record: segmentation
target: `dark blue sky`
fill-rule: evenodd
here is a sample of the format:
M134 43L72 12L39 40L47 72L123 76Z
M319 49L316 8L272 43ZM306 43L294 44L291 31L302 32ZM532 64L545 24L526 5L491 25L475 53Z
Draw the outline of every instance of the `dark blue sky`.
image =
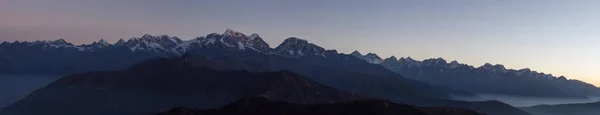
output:
M120 38L128 38L145 34L168 34L188 39L214 32L221 33L228 28L247 33L259 33L273 48L288 37L295 36L305 39L324 47L348 53L354 50L358 50L364 53L373 52L383 57L394 55L399 57L408 56L418 59L442 57L477 66L486 62L503 64L509 68L518 69L528 67L538 71L580 79L600 84L600 60L600 32L600 8L598 0L371 0L367 1L363 0L0 0L0 41L29 40L44 40L62 38L75 43L89 43L102 39L114 42Z

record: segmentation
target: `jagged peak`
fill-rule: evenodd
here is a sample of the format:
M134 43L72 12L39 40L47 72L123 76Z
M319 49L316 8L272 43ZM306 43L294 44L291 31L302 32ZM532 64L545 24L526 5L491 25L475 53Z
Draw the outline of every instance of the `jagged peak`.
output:
M97 42L100 43L109 43L103 39L101 39Z
M433 59L435 62L436 63L440 63L447 64L447 61L443 58L440 57Z
M493 65L489 63L486 63L480 67L491 67L489 68L493 67Z
M275 48L275 52L273 53L284 55L289 57L290 56L295 57L311 55L316 56L327 57L325 53L327 53L325 49L317 45L311 43L306 40L297 38L298 37L290 37L286 39L282 43Z
M290 37L286 39L278 46L278 48L282 46L291 45L293 44L298 45L308 45L312 44L310 43L306 40L295 37Z
M500 64L498 64L494 65L495 68L506 69L504 65Z
M410 61L417 61L415 60L409 56L406 58L405 59L405 60Z
M123 45L127 42L122 38L120 38L115 44L115 45L119 46L122 45Z
M422 62L426 63L428 65L433 64L437 64L435 65L440 64L447 64L447 61L444 59L440 57L438 58L432 58L423 60Z
M533 71L529 68L524 68L517 71L522 71L531 72Z
M480 68L496 72L507 72L506 67L505 69L504 65L498 64L493 65L489 63L485 63L485 64L479 67Z
M234 30L230 28L228 28L222 35L225 37L237 37L235 38L240 37L246 37L246 35L240 32Z
M68 42L64 39L62 38L58 38L60 39L52 40L37 40L34 42L22 41L24 42L15 41L15 43L28 43L41 44L45 44L49 45L53 47L61 47L68 46L72 46L74 45Z
M230 28L228 28L228 30L227 28L225 32L228 33L240 33Z
M385 59L387 60L388 59L396 61L398 61L398 60L395 56L391 56L391 57Z
M221 34L215 33L209 33L211 34L207 34L206 37L207 38L217 38L221 37Z
M561 75L561 76L557 78L562 79L566 79L564 80L568 79L566 77Z
M362 56L362 55L359 51L355 50L350 54L357 56Z
M260 40L261 36L260 38L259 34L255 33L251 34L249 37L250 39L254 39L259 38Z
M376 54L372 53L369 53L364 56L365 57L364 59L368 62L374 64L378 64L382 63L383 60Z
M34 42L36 43L47 43L55 45L69 44L65 39L61 38L54 40L38 40ZM24 42L27 43L27 41Z
M67 41L65 39L61 38L58 39L53 41L55 43L67 43Z
M156 35L144 34L143 36L138 38L139 37L134 37L128 40L127 42L136 41L152 41L167 40L167 39L173 42L178 43L184 41L179 38L175 36L163 35ZM119 41L121 41L120 39Z
M364 56L369 57L379 58L380 60L380 58L377 54L369 52L370 53L368 53Z
M431 58L423 60L424 61L447 61L443 58L440 57L436 58Z
M101 39L98 41L93 43L96 43L102 45L110 45L108 42L103 39Z
M307 42L308 44L308 41L304 39L296 38L298 37L290 37L286 39L285 38L284 42L288 41L289 42L293 41L300 42Z
M140 38L150 38L155 37L149 34L145 34Z
M450 64L455 65L461 64L456 60L454 60L450 62Z
M331 50L326 50L326 53L333 54L339 54L339 52L337 50L333 49Z
M383 64L394 64L392 63L396 64L400 62L400 60L399 60L394 56L390 56L392 57L389 57L383 60L382 63Z

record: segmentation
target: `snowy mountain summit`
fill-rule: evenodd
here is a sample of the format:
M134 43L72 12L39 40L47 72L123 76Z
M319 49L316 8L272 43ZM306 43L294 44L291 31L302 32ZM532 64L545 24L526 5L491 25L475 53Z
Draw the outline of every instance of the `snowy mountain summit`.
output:
M351 55L356 57L360 59L362 59L368 62L368 63L377 64L381 64L383 60L378 55L373 53L369 53L365 55L363 55L359 52L357 51L353 51L351 54Z

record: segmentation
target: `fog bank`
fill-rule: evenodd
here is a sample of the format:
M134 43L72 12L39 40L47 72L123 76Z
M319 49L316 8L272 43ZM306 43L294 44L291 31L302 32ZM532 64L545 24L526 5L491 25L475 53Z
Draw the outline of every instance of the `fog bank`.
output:
M28 95L30 93L37 89L41 88L50 83L60 78L60 76L54 75L14 75L0 74L0 108L4 107L17 101Z
M483 94L477 94L481 97L486 100L496 100L518 107L526 107L538 105L548 105L565 104L580 103L584 103L597 102L599 98L598 97L580 98L554 98L540 97L524 96L504 95Z

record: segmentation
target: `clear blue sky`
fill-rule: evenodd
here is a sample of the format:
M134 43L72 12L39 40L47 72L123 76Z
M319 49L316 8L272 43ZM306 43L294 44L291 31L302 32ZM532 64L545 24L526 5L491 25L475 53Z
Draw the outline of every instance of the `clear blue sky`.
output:
M173 35L188 39L214 32L222 32L228 28L247 33L259 33L273 48L288 37L294 36L306 39L321 46L347 53L356 50L376 53L383 57L394 56L410 56L417 59L435 58L440 57L478 66L487 62L504 64L508 68L528 68L555 75L564 75L570 78L583 80L600 85L600 1L596 0L371 0L367 1L363 0L0 0L0 41L53 39L62 38L75 43L89 43L102 38L113 42L120 38L128 38L141 35L145 33Z

